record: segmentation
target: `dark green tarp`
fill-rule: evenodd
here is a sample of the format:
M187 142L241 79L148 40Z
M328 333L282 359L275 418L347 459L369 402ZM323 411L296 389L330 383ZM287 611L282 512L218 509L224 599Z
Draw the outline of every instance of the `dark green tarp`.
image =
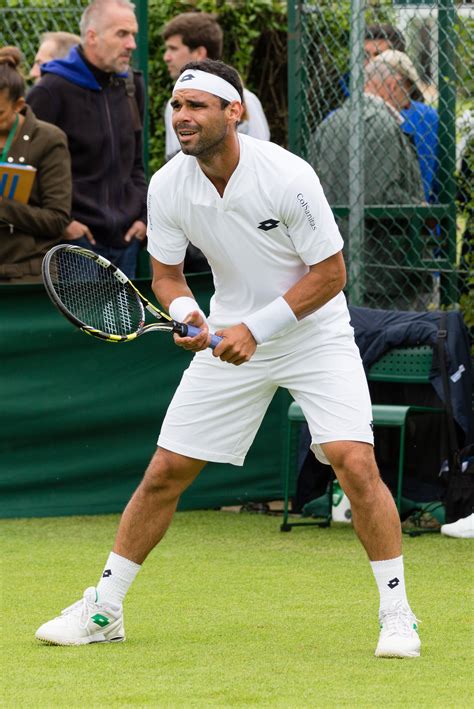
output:
M69 324L54 308L41 285L0 286L0 345L1 349L0 390L0 517L16 517L120 512L140 479L153 452L164 413L190 356L175 345L168 334L152 333L128 344L109 344L86 336ZM209 464L182 497L179 509L211 508L250 501L282 498L282 467L288 394L280 390L272 403L243 468L227 465ZM206 309L212 290L211 278L207 275L192 275L189 282L200 304ZM149 281L141 281L138 286L150 297Z

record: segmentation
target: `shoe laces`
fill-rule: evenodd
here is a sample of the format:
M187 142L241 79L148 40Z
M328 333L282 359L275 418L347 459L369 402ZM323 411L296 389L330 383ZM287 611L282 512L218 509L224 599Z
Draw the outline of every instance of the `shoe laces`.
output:
M408 636L412 634L413 630L416 630L417 626L420 621L414 615L410 608L404 604L400 599L388 608L381 612L381 616L380 621L383 626L384 631L389 634L402 635Z
M82 629L86 628L90 618L97 609L97 602L92 600L92 593L88 593L89 589L88 589L84 594L83 598L64 609L61 613L62 616L68 615L72 617L76 617L79 616L79 625ZM94 593L94 597L96 596L95 589L93 589Z

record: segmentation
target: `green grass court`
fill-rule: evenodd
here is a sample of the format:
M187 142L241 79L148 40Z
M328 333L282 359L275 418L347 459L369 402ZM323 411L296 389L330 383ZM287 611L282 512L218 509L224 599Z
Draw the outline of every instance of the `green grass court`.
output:
M290 534L280 534L278 517L206 511L178 513L164 541L150 556L127 597L125 611L126 643L68 648L42 645L34 639L35 628L81 596L85 587L96 583L114 537L118 516L1 520L2 596L2 706L14 709L22 707L349 707L473 707L472 565L474 544L469 540L448 539L436 534L403 539L408 592L412 606L421 620L422 657L415 660L380 660L373 656L378 634L377 617L378 595L370 567L351 527L336 524L329 529L294 529Z

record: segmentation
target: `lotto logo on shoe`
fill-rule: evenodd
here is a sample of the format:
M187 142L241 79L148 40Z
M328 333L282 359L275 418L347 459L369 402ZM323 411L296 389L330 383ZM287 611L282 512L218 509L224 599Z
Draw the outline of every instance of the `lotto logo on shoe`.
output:
M111 576L112 575L112 571L109 569L105 569L102 576L103 578L107 578Z
M108 625L110 622L108 618L101 614L95 614L95 615L91 617L91 620L102 628Z
M392 589L396 588L399 584L400 582L398 578L396 577L395 577L389 581L387 585L388 585L388 587Z

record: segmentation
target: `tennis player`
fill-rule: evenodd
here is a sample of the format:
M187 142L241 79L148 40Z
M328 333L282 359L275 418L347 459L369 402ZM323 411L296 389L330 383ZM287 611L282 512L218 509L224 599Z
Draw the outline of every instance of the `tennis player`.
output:
M241 465L277 387L287 388L303 410L312 435L312 449L319 460L331 464L351 503L354 527L368 555L380 594L380 635L375 654L380 657L418 657L421 651L414 617L406 597L399 517L391 494L380 478L374 457L369 392L342 290L346 281L342 239L315 172L305 161L276 145L236 133L242 110L242 86L236 71L221 62L206 60L184 66L172 95L173 125L183 150L152 177L148 199L148 237L153 266L153 289L158 299L175 319L192 323L203 330L196 338L174 336L177 345L196 353L171 402L158 439L158 446L142 481L122 515L115 543L97 587L87 588L82 599L39 628L36 638L53 644L68 645L125 640L122 601L145 558L166 533L181 495L209 461ZM203 251L212 269L216 289L207 319L183 277L183 263L188 241ZM212 330L224 339L214 350L207 348Z

